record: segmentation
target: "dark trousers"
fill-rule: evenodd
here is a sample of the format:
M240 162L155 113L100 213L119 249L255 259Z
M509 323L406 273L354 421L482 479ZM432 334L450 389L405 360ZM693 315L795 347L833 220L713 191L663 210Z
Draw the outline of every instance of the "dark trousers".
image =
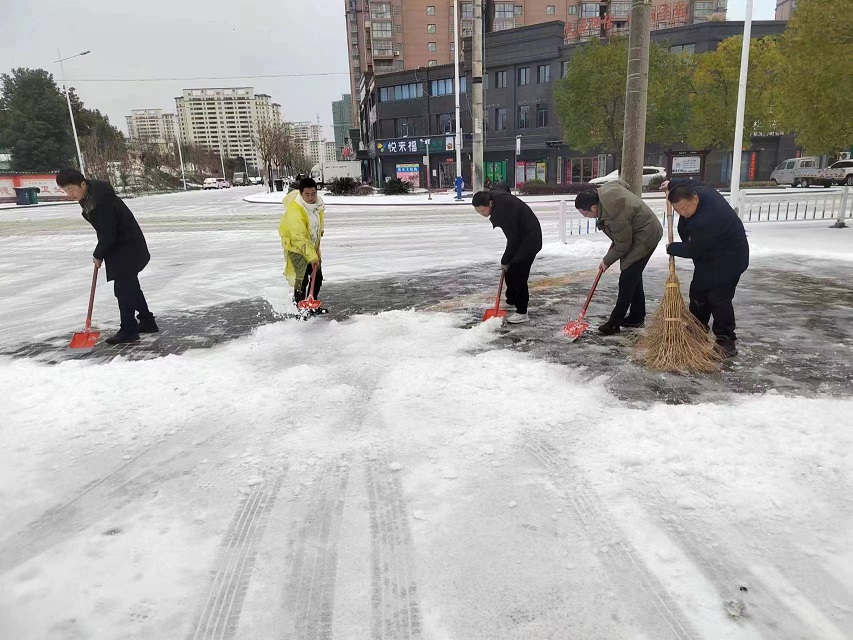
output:
M629 266L620 273L617 301L609 319L615 323L627 321L633 324L642 322L646 315L645 297L642 278L643 272L653 254L650 254Z
M736 325L733 300L739 280L739 276L725 285L707 288L697 286L695 280L691 282L689 294L690 298L690 312L707 327L713 315L713 331L717 339L723 339L738 340L735 331Z
M310 292L310 279L313 272L313 266L309 264L307 268L301 285L294 290L294 299L298 302L305 300ZM316 281L314 284L314 298L317 299L323 282L323 278L322 267L318 265Z
M528 310L529 298L530 298L528 284L529 275L534 259L529 261L512 263L506 274L506 302L511 305L515 305L517 313L522 314L526 314Z
M136 316L137 312L140 319L153 318L146 301L137 276L123 278L114 279L114 294L117 299L120 312L121 328L135 331L138 326Z

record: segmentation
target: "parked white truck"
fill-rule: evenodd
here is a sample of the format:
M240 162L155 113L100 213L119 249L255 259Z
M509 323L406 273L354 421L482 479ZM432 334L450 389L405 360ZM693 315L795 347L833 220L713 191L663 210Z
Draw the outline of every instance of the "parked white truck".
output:
M775 168L771 175L771 181L776 184L789 184L794 187L802 187L807 188L813 185L819 185L825 187L830 187L834 184L844 184L853 186L853 163L848 152L843 152L835 163L825 168L820 168L822 163L821 158L813 157L793 158L785 161Z
M321 188L338 178L343 178L347 177L352 178L357 181L361 181L361 161L343 161L341 162L332 162L313 165L311 172L311 176L318 184Z

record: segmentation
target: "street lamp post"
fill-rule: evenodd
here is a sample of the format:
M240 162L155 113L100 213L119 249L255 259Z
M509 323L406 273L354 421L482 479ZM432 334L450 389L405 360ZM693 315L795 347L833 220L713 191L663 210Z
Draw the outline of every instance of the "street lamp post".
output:
M54 62L60 65L61 78L69 112L77 154L79 167L81 173L85 173L84 163L77 132L69 93L66 87L63 62L81 56L88 55L91 51L88 50L63 59L59 49L57 50L58 60Z

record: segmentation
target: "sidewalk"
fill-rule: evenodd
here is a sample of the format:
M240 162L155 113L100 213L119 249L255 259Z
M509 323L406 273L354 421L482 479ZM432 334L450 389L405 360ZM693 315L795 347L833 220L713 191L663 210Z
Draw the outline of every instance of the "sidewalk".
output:
M22 205L18 205L15 203L0 203L0 210L11 209L29 209L41 207L68 204L80 204L73 200L59 200L61 201L39 202L38 204Z
M443 206L464 205L471 206L472 192L463 192L463 197L461 201L455 199L455 193L449 192L433 193L431 199L426 192L407 195L386 196L381 194L376 194L369 196L342 196L322 194L323 200L327 205L368 207L379 206ZM244 197L244 201L255 204L271 204L280 205L286 194L282 192L261 192ZM522 200L528 203L557 203L562 200L574 202L575 194L554 194L552 195L524 195L520 196ZM664 194L655 192L642 195L647 199L662 199Z

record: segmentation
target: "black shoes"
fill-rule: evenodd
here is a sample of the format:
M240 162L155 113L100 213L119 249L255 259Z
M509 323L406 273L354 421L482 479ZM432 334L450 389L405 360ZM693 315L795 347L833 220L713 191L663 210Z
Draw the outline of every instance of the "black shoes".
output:
M105 340L106 344L114 345L138 342L140 338L137 329L120 329L117 333Z
M159 329L156 323L155 316L152 315L145 317L140 316L138 324L138 333L158 333Z
M735 341L728 338L716 338L716 346L725 358L729 358L734 357L738 353Z
M609 320L598 327L598 331L605 336L609 336L620 332L620 324L612 321L613 320Z
M620 324L621 327L634 329L639 328L643 328L645 323L644 324L644 319L637 321L632 320L634 319L626 318Z

